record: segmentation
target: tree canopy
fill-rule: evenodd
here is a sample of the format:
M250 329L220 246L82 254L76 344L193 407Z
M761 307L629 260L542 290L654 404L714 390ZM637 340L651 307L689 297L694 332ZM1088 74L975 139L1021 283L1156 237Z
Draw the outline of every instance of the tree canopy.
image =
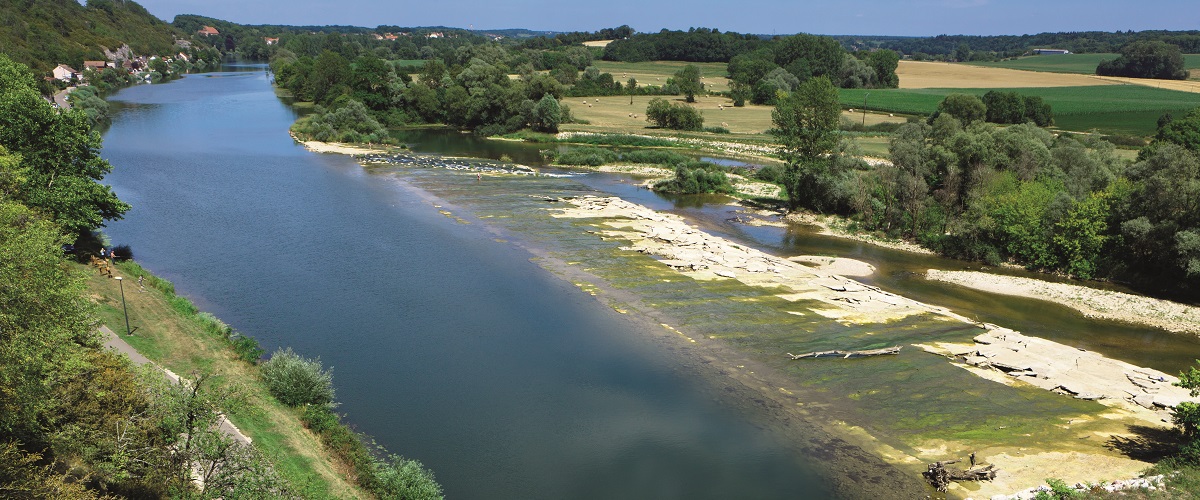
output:
M22 178L17 198L30 207L44 213L70 233L79 234L102 226L104 221L119 219L130 207L119 200L109 187L98 183L113 168L99 156L100 135L90 127L87 116L79 109L61 113L51 107L36 91L33 77L24 66L14 62L6 56L0 54L0 146L21 157Z
M1129 44L1121 49L1120 56L1114 60L1101 62L1096 69L1096 75L1107 76L1184 80L1188 78L1188 74L1182 52L1178 46L1161 41L1140 40Z

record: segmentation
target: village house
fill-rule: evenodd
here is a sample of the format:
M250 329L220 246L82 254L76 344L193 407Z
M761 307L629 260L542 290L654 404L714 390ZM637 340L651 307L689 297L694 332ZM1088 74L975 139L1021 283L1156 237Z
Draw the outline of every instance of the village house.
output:
M274 45L279 42L279 38L275 37L276 38L268 37L264 37L263 39L267 46L268 45Z
M73 78L78 78L79 72L69 66L62 64L60 64L52 70L53 78L66 82L70 82Z
M93 71L101 71L106 68L110 66L110 63L106 61L84 61L84 71L92 70Z
M394 34L390 33L389 33L384 36L384 38L390 41L394 41L398 39L398 36Z
M443 38L444 34L441 32L434 32L427 34L426 37L431 39L436 38Z
M197 31L198 34L206 36L219 35L219 31L215 28L211 26L205 26L201 29Z

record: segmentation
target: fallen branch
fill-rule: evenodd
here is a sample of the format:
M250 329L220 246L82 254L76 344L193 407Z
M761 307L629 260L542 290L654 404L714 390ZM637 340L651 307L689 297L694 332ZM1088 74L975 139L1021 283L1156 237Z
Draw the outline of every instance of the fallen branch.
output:
M882 355L891 355L898 354L902 346L894 346L892 347L869 350L850 351L836 350L812 352L801 354L796 354L786 353L792 360L807 358L813 358L831 356L840 356L844 359L854 357L858 357Z
M972 481L993 480L996 475L995 465L989 465L977 468L973 467L967 470L948 468L944 467L949 464L957 463L958 459L948 461L941 461L929 464L927 470L922 474L939 492L946 492L951 481Z

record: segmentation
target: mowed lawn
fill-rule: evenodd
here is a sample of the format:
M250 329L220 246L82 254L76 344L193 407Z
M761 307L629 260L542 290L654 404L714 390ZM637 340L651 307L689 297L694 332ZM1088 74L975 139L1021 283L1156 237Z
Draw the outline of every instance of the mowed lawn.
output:
M685 66L690 64L698 67L706 90L720 92L729 91L729 83L726 77L727 71L727 63L692 63L676 61L653 61L633 63L596 60L592 65L602 72L612 74L615 80L625 84L629 78L636 78L639 86L650 85L660 86L665 85L668 79Z
M1156 130L1158 117L1167 112L1182 114L1200 106L1200 94L1163 89L1140 85L1105 85L1097 86L1040 88L1010 88L1001 90L1042 97L1052 106L1057 127L1068 130L1084 131L1095 130L1112 133L1151 134ZM991 89L977 88L945 88L941 89L840 89L842 107L863 107L867 109L895 113L928 115L936 111L938 104L948 95L954 93L967 93L981 96Z
M992 62L970 62L969 65L999 68L1059 73L1094 74L1097 67L1101 61L1116 59L1120 55L1113 53L1092 53L1086 54L1044 55L1022 57L1012 60L1007 60ZM1200 54L1187 54L1185 58L1185 66L1189 69L1200 69ZM1196 77L1200 75L1192 75Z

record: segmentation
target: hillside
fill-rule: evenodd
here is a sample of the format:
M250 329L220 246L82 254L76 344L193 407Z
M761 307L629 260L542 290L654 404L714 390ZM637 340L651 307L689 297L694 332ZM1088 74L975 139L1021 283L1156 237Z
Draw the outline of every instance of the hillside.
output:
M104 48L116 49L127 43L135 54L167 54L173 52L174 40L180 31L165 22L155 17L137 3L127 0L89 0L86 7L75 0L7 0L0 3L0 50L16 61L26 64L39 73L48 72L58 64L65 64L81 69L84 60L104 60Z

